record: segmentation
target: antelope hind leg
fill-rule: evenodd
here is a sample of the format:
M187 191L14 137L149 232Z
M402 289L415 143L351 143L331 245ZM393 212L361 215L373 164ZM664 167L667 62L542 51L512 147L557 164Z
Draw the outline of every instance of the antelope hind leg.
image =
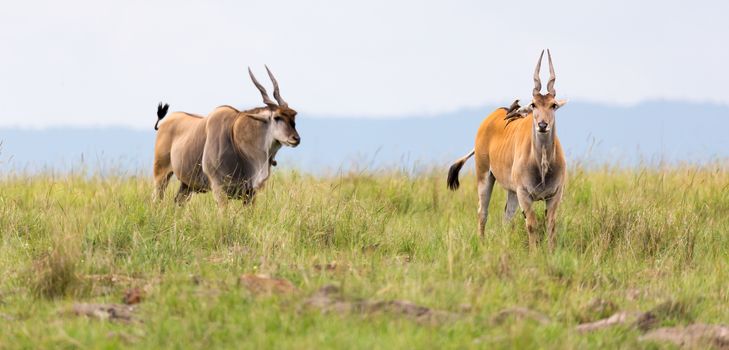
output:
M164 193L169 183L171 176L173 175L171 171L167 173L163 173L155 174L154 179L154 184L153 201L158 202L164 200Z
M494 175L489 171L484 177L478 181L478 185L479 207L478 211L479 225L479 235L482 239L484 236L485 227L488 217L488 208L491 196L495 181Z

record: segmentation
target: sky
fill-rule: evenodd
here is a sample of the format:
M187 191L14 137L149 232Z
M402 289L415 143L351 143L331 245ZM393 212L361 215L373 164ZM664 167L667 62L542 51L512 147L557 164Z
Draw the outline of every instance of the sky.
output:
M540 50L551 48L557 75L556 87L559 98L612 105L629 105L652 100L668 100L729 105L729 21L729 2L719 1L464 1L178 1L113 1L4 1L0 14L0 127L101 126L126 126L145 130L154 124L157 101L169 102L172 109L205 114L222 103L244 108L263 105L245 70L250 66L265 85L270 86L263 65L268 64L279 81L283 97L304 116L335 117L392 117L436 114L484 105L504 105L516 98L528 99L533 85L531 77Z

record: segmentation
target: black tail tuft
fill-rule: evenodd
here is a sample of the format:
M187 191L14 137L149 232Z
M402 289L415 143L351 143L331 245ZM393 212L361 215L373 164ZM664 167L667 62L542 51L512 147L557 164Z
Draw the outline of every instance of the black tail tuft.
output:
M455 163L451 166L448 173L447 184L449 189L454 191L459 188L460 184L458 177L460 171L467 159L461 159Z
M169 108L169 105L165 103L160 102L158 105L157 114L158 119L154 127L155 130L158 130L158 125L161 120L165 117Z

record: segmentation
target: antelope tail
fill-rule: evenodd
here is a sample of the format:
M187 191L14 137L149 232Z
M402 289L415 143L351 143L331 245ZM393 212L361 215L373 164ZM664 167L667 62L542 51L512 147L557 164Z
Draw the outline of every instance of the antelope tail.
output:
M169 108L169 105L165 103L160 102L158 105L157 113L157 117L158 119L154 127L155 130L158 130L158 125L161 120L165 117Z
M460 171L467 160L475 154L475 148L466 155L460 158L455 162L451 166L449 169L447 181L448 188L454 191L459 188L460 184L458 177Z

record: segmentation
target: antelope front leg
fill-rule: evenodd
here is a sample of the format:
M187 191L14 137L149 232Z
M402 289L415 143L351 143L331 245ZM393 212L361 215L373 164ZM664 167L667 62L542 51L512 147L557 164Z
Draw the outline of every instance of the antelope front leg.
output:
M519 204L526 217L526 227L528 232L530 249L535 249L537 244L536 227L537 222L536 215L532 207L533 201L530 195L525 189L521 188L517 190L517 196Z
M175 197L175 202L178 206L182 206L183 204L189 200L193 192L192 188L191 188L187 185L183 183L181 183L179 190Z
M507 190L507 199L504 212L504 222L506 223L510 222L515 214L519 204L516 191Z
M210 184L213 194L215 200L218 206L221 211L227 207L228 197L227 190L226 192L225 187L220 184L214 182Z
M556 219L556 214L561 201L562 193L562 188L560 188L554 196L546 200L547 214L547 224L548 242L549 250L552 251L554 250L556 241L555 231Z

